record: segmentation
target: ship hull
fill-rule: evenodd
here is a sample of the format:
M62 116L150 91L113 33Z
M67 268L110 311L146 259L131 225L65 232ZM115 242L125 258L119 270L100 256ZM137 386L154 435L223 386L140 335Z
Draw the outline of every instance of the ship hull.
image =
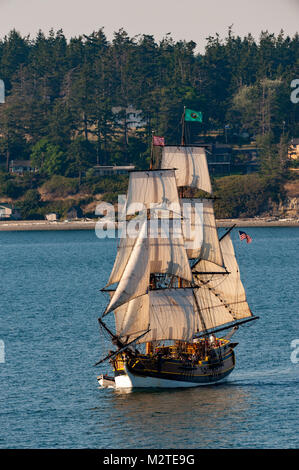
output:
M214 384L224 379L233 371L235 364L235 357L232 348L225 356L220 359L217 356L211 360L204 361L200 364L196 365L192 365L173 360L154 361L145 357L141 357L138 359L124 361L122 370L115 370L115 388L119 389L124 388L178 388L195 387Z

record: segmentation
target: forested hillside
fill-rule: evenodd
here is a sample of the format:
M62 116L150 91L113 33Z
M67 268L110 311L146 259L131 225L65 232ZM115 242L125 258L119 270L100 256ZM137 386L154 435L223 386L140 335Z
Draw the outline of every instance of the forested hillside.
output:
M245 39L234 35L230 29L225 41L216 36L208 38L204 55L195 53L195 42L175 41L168 35L158 43L153 36L145 35L130 38L124 30L117 31L109 42L102 29L88 36L78 36L67 41L62 31L50 31L46 36L41 30L35 38L23 37L15 30L0 40L0 78L4 80L6 88L6 103L0 105L0 193L14 199L29 197L35 189L57 175L72 179L73 187L93 182L89 194L94 194L96 182L89 169L96 164L121 164L132 163L140 168L148 166L152 131L164 137L168 144L179 143L181 134L180 125L183 106L203 112L203 124L189 124L188 135L190 142L195 141L199 134L207 134L211 131L227 129L226 140L242 144L242 134L257 141L261 149L261 171L263 177L275 174L277 182L283 173L286 165L286 145L290 138L299 136L299 106L290 101L291 81L297 78L299 67L299 34L291 38L282 33L277 36L263 31L258 42L249 34ZM30 160L39 170L39 175L21 180L7 176L9 162L15 160ZM127 124L125 110L130 106L142 111L143 126L133 132ZM112 112L112 108L118 108L118 112Z

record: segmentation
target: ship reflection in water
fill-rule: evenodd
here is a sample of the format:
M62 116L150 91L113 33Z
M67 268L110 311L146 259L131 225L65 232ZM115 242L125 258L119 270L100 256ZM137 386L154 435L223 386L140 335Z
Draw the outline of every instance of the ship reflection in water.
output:
M229 434L233 424L234 432L236 427L242 432L244 422L248 419L249 409L252 404L252 389L231 383L223 383L218 385L187 389L162 389L124 390L106 391L111 401L112 419L117 426L109 426L109 432L112 443L118 432L117 440L120 448L173 448L174 442L176 448L200 448L215 447L219 448L231 446L231 438ZM140 442L136 441L136 435L140 435ZM100 413L100 406L96 411ZM217 434L217 441L214 440Z

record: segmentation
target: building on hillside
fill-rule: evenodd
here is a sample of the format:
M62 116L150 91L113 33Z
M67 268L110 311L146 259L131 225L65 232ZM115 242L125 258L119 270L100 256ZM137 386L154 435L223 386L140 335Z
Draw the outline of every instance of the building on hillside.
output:
M208 152L207 157L208 163L211 173L211 174L224 175L228 175L230 174L232 158L232 148L229 144L216 143L212 145L210 155Z
M12 215L12 206L8 204L4 203L0 203L0 219L10 219Z
M233 146L229 144L219 143L208 143L198 142L194 145L206 147L207 160L210 172L211 175L218 176L224 176L229 175L235 172L239 173L246 174L258 171L258 150L255 145Z
M15 220L19 220L21 217L20 212L10 204L8 203L1 203L0 201L0 220L8 220L10 219Z
M67 212L67 219L69 220L82 218L83 217L83 213L82 209L78 206L72 206Z
M93 168L96 176L113 176L117 175L126 174L130 171L134 170L135 166L131 164L130 164L126 166L121 166L95 165Z
M259 150L256 146L254 142L253 144L238 146L234 146L232 150L233 150L233 156L232 169L242 173L247 174L255 172L259 170L258 151Z
M57 221L59 217L59 215L55 213L50 213L45 215L45 219L49 221Z
M219 143L207 143L197 142L195 145L200 147L201 146L205 147L206 151L208 167L211 175L218 176L224 176L230 174L232 158L232 148L230 145Z
M37 172L37 168L33 167L31 162L29 161L31 160L25 161L27 160L11 160L10 164L9 165L9 169L10 173L12 173L22 175L25 173L32 173Z
M288 158L292 160L298 160L299 158L299 138L294 138L289 142L288 153Z
M124 108L119 106L117 107L113 107L112 109L112 113L116 116L116 120L118 124L122 125L126 124L127 128L133 130L135 129L144 127L147 123L144 119L142 110L138 110L133 107L134 106L129 105L125 110L125 114L124 112Z

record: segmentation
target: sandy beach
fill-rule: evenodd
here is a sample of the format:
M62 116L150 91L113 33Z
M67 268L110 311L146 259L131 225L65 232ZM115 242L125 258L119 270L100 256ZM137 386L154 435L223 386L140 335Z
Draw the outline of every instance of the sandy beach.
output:
M2 220L0 223L0 231L32 231L55 230L94 230L97 222L89 220L87 221L81 220L69 221L51 222L44 220L38 220L10 221ZM250 219L218 219L216 222L218 227L229 227L235 224L238 227L263 227L288 226L290 227L295 226L299 226L299 219L292 219L256 218L252 218Z
M96 222L94 221L80 221L82 220L67 222L63 221L59 222L52 222L44 220L32 220L34 221L27 220L22 221L0 221L0 231L28 231L61 230L94 230Z

